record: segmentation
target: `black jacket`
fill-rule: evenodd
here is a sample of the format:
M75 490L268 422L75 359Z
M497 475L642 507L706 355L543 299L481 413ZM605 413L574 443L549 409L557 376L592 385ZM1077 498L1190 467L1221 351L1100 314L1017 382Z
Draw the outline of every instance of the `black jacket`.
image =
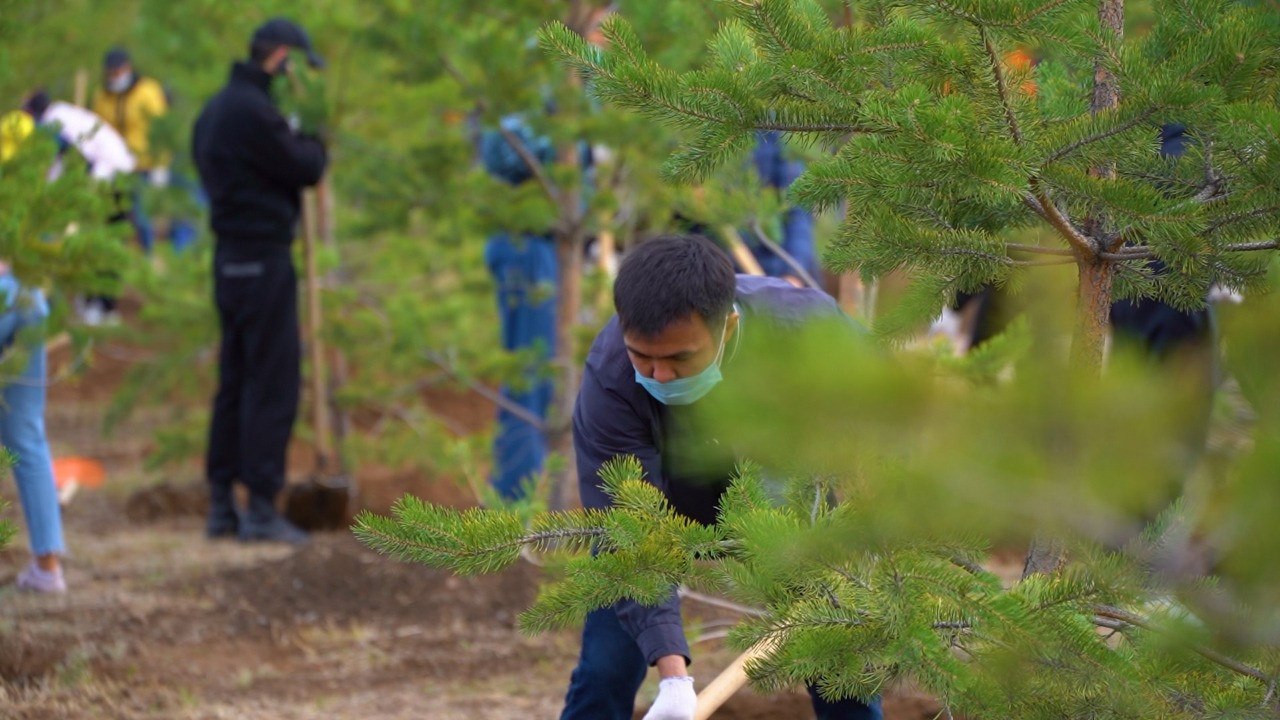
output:
M738 458L737 448L706 433L709 429L694 422L689 410L661 405L637 381L616 316L598 334L589 353L574 411L572 427L581 502L586 509L611 507L612 499L603 491L599 471L606 462L618 456L633 455L644 468L645 480L659 488L678 512L705 525L715 523L719 497L728 485ZM842 317L833 299L817 290L796 288L779 279L739 275L737 279L736 306L742 315L736 338L750 333L759 344L745 343L743 351L788 347L777 340L779 330L802 328L809 321ZM624 629L634 638L649 665L666 655L691 656L683 629L678 598L674 591L667 601L657 606L645 606L633 600L622 600L613 607ZM739 348L733 340L725 352L724 367L731 369ZM728 376L712 394L729 392L735 380Z
M193 156L211 204L211 226L220 243L251 244L263 243L288 245L292 241L299 216L302 189L319 182L327 162L325 148L319 140L294 133L269 96L271 76L256 65L240 62L234 64L227 85L207 103L195 125L192 142Z

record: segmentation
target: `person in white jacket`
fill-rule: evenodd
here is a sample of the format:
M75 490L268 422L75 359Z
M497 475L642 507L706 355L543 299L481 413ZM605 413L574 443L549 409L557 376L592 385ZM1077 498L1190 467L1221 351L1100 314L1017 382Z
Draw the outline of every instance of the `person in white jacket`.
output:
M74 147L85 160L93 178L108 182L118 176L130 174L136 167L136 160L122 136L101 117L89 110L61 101L52 101L44 91L37 91L28 97L23 107L39 125L56 128L59 139L68 146ZM49 180L55 179L63 173L64 163L61 158L50 169Z
M59 155L48 171L47 178L51 183L63 174L66 164L66 149L74 148L84 159L91 177L102 183L126 182L136 167L136 160L122 136L100 116L86 109L60 101L52 101L45 91L37 90L27 97L22 107L38 125L55 131L60 147ZM77 301L80 316L87 325L113 324L119 320L116 311L116 298L103 295L85 298ZM119 205L125 194L121 188L113 188L118 210L108 222L116 222L128 219L128 213Z

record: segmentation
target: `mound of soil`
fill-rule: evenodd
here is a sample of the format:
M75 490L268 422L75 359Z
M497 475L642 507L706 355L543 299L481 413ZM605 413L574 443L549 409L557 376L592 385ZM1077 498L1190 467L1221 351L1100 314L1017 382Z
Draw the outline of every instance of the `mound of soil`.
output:
M132 492L126 500L124 507L125 516L134 523L153 522L166 519L182 517L203 517L208 511L208 491L203 485L194 483L179 484L167 481L163 482Z
M227 569L209 577L195 579L193 585L210 589L216 602L233 596L252 608L258 619L288 625L377 620L380 624L395 625L428 621L435 625L480 623L511 629L516 615L534 600L540 572L528 564L517 564L503 574L462 578L443 571L393 560L365 548L348 533L317 535L314 541L286 558L250 567Z

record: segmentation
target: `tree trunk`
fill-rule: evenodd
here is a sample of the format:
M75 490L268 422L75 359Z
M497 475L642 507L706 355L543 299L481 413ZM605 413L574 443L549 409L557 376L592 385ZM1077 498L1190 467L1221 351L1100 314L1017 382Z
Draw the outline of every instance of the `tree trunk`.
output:
M1026 557L1022 577L1026 578L1036 574L1051 575L1055 573L1065 564L1066 556L1065 546L1060 542L1039 534L1033 541Z
M1109 229L1110 220L1102 215L1085 219L1085 231L1093 243L1093 251L1078 258L1079 282L1077 309L1071 353L1073 366L1093 375L1100 373L1109 329L1109 317L1113 294L1114 264L1097 256L1100 251L1114 249ZM1053 574L1066 563L1066 548L1061 541L1038 533L1028 550L1023 573L1024 578L1034 574ZM1119 85L1115 76L1103 63L1104 52L1095 63L1093 91L1091 97L1091 114L1096 115L1119 105ZM1114 43L1110 49L1117 50L1123 35L1124 0L1099 0L1098 12L1101 25ZM1115 170L1112 164L1091 169L1093 176L1114 178Z
M563 470L552 477L548 502L551 510L564 510L576 505L577 491L575 460L572 441L571 420L579 384L579 375L576 363L576 332L582 297L582 263L584 240L581 230L575 230L563 236L557 232L557 249L558 273L556 351L553 363L560 373L561 381L557 388L553 411L547 426L548 444L550 451L560 456L563 463Z
M1109 318L1114 277L1114 263L1099 258L1092 260L1080 259L1079 264L1079 285L1075 324L1072 343L1072 366L1095 377L1101 370L1106 341L1109 331ZM1038 574L1052 575L1066 564L1066 547L1060 540L1044 533L1037 533L1032 541L1026 557L1022 577Z
M551 484L548 500L550 510L564 510L578 505L576 462L572 439L572 415L579 387L576 346L576 334L582 301L583 258L586 232L583 197L579 186L562 188L558 199L560 221L555 233L558 267L556 348L553 364L560 374L561 381L558 386L546 432L549 450L561 458L562 470L549 478ZM585 37L597 11L583 0L571 0L565 22L568 27ZM568 143L557 152L557 165L578 171L577 177L581 179L582 160L578 152L577 143ZM581 77L574 71L566 68L566 78L570 87L582 89Z
M1100 371L1103 358L1103 350L1109 327L1109 317L1114 277L1114 265L1096 256L1080 259L1077 323L1073 345L1073 359L1079 367L1094 371ZM1095 63L1094 84L1090 105L1091 115L1096 115L1118 107L1120 101L1118 80L1103 62L1106 55L1105 49ZM1110 41L1112 51L1118 51L1123 36L1124 0L1099 0L1098 15L1104 33L1104 41ZM1094 244L1095 252L1114 250L1110 217L1096 215L1085 220L1085 227ZM1112 163L1091 169L1092 176L1104 178L1115 178L1115 168Z
M1113 297L1114 266L1112 262L1100 259L1092 262L1081 262L1079 266L1079 283L1076 320L1072 346L1072 358L1074 366L1092 374L1100 373L1102 365L1105 345L1109 332L1109 315Z
M1119 103L1119 88L1118 81L1111 72L1107 70L1100 59L1095 63L1094 86L1091 101L1091 111L1095 114L1103 110L1117 107ZM1119 43L1123 36L1124 10L1124 0L1099 0L1099 19L1104 30L1109 32L1115 43L1114 49L1118 49Z

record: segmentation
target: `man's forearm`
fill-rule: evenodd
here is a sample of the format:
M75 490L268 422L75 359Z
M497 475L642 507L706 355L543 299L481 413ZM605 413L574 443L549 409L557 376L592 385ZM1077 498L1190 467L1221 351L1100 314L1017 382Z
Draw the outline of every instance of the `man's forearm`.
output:
M663 656L658 659L655 664L658 670L660 678L678 677L687 676L687 666L685 658L681 655L676 654Z

